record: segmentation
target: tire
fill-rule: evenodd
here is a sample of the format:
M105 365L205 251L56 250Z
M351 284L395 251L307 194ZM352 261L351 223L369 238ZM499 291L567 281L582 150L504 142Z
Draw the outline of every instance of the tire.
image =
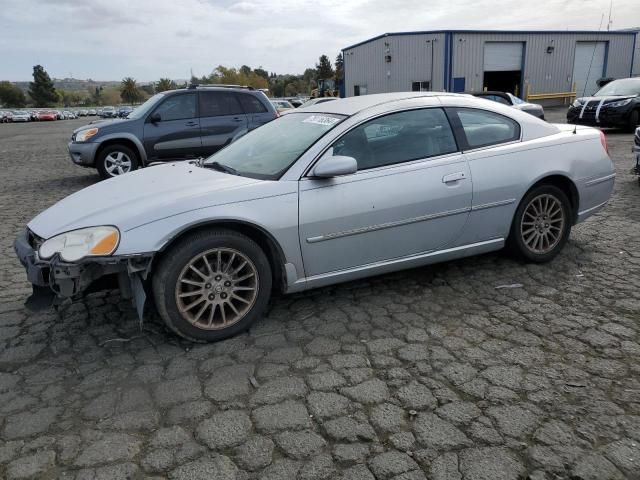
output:
M568 239L572 224L572 210L571 205L565 193L554 185L542 184L531 189L522 200L515 213L507 243L508 249L517 256L527 261L537 263L544 263L550 261L562 250ZM544 216L545 210L550 215ZM542 216L535 213L542 212Z
M129 172L137 169L139 164L137 154L127 146L119 144L114 144L108 146L100 151L96 159L96 167L100 175L104 179L109 179Z
M634 133L636 128L640 125L640 110L635 110L633 111L632 111L629 117L627 129L628 132Z
M247 330L254 322L263 316L271 296L272 284L272 274L270 264L264 252L253 240L233 230L213 229L192 234L181 240L162 257L152 278L152 289L157 310L169 329L183 338L196 342L210 342L225 339Z

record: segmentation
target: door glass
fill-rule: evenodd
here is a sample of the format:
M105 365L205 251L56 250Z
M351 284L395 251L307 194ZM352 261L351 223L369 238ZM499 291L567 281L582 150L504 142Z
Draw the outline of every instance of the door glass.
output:
M208 92L202 91L199 93L200 103L200 117L209 117L231 115L235 115L244 113L234 93L230 92Z
M173 95L168 98L156 109L154 113L158 113L161 117L161 121L166 121L184 119L188 119L196 117L196 98L195 94L181 94L177 95Z
M458 109L457 114L463 128L469 148L475 148L514 141L519 139L520 135L520 127L518 123L511 119L499 114L477 109Z
M442 109L436 108L430 108L396 113L377 118L361 125L348 132L333 145L335 155L343 155L355 158L358 163L358 170L362 170L436 156L456 152L457 148L453 133L447 118Z
M258 113L262 113L267 112L267 109L264 105L259 99L252 95L244 94L238 94L238 97L245 113L249 114Z

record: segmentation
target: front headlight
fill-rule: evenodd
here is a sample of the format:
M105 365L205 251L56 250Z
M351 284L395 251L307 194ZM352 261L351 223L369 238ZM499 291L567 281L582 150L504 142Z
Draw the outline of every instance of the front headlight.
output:
M612 107L614 108L618 107L622 107L628 105L633 100L630 98L628 99L622 100L614 102L609 103L604 106L608 107Z
M64 233L51 238L45 241L40 247L38 252L41 259L48 259L57 253L65 261L73 262L88 256L107 256L112 254L118 246L120 233L116 227L108 226L101 226L81 229Z
M578 108L576 107L580 107L584 104L583 103L582 101L577 99L573 102L572 106Z
M75 138L77 142L84 142L94 136L98 133L98 128L88 128L90 129L85 129L80 131L77 133Z

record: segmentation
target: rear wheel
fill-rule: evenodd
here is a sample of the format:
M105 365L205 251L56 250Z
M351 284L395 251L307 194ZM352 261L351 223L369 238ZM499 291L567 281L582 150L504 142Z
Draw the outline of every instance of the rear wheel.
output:
M108 146L101 151L96 160L96 166L101 177L105 179L111 178L128 173L138 168L138 159L136 154L128 146L118 144Z
M524 198L516 211L508 241L508 246L512 252L529 261L540 263L547 262L554 258L563 248L569 236L572 222L571 205L565 193L557 187L552 185L541 185L532 189Z
M262 316L270 298L272 281L270 264L265 254L257 244L247 237L236 232L227 230L211 230L190 235L170 250L161 261L153 277L153 292L157 309L168 327L177 334L192 341L208 342L227 338L248 329L251 324Z

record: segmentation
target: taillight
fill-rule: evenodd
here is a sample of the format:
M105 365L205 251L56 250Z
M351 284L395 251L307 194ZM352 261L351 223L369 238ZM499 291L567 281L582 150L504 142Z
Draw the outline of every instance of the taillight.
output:
M600 137L601 143L607 155L609 155L609 151L607 141L604 132L600 131Z
M278 110L275 110L275 116L276 118L280 117L280 114Z

